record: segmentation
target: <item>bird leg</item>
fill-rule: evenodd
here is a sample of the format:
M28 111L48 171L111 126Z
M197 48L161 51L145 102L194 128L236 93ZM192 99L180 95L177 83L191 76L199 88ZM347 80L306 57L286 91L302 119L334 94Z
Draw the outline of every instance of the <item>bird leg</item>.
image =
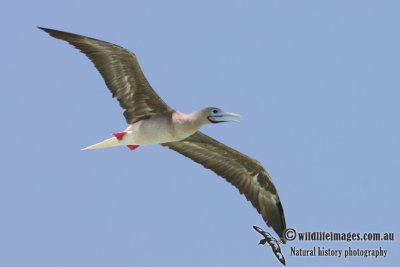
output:
M122 140L123 138L127 133L128 132L121 132L119 133L114 133L113 136L115 136L118 140Z
M127 145L127 147L131 150L133 150L139 147L139 145Z
M114 133L113 136L117 138L120 142L122 140L127 133L128 132L121 132L117 133ZM127 147L131 150L133 150L139 147L139 145L127 145Z

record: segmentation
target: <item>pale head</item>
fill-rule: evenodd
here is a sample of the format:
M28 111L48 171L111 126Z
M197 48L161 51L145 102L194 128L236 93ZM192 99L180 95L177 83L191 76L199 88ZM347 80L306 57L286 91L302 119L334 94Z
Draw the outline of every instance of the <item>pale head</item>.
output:
M238 118L241 116L238 114L233 113L225 112L221 109L214 107L210 107L203 110L203 116L211 123L230 122L239 122Z

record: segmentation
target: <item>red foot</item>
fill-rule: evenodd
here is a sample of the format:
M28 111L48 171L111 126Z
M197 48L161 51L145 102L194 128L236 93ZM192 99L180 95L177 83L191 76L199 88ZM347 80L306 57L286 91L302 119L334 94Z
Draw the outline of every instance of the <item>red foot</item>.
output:
M114 133L113 136L115 136L118 140L122 140L123 138L127 133L128 132L121 132L119 133Z
M127 145L127 147L131 150L133 150L139 147L139 145Z

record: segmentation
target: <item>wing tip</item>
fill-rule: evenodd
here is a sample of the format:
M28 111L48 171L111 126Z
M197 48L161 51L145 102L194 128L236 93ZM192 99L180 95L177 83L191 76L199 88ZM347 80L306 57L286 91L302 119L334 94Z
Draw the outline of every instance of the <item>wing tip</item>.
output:
M62 39L61 37L64 35L69 33L53 29L37 26L38 29L42 30L47 33L51 36L58 39ZM70 34L71 35L76 35L74 34Z
M48 33L52 32L53 31L57 31L52 29L51 29L39 26L37 26L37 28Z
M280 199L278 198L276 202L277 213L277 220L272 226L272 227L278 235L283 243L284 245L286 242L285 235L284 235L286 228L286 223L283 208Z

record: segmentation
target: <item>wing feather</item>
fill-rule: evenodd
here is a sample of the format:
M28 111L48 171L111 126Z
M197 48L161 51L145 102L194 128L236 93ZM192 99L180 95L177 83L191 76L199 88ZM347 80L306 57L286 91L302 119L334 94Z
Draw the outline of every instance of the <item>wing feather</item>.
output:
M200 132L196 132L195 134L181 141L161 144L187 157L213 171L220 176L224 178L238 189L240 193L245 195L246 199L249 200L261 215L268 226L272 227L284 242L283 233L286 227L283 209L278 195L269 175L258 161L247 156L223 144Z
M102 76L113 97L117 98L121 106L124 110L124 115L128 124L132 124L138 121L149 117L156 114L171 112L172 110L157 94L151 87L143 73L137 60L135 54L121 47L111 43L84 36L56 30L38 27L53 37L59 39L66 41L86 55L93 63Z

